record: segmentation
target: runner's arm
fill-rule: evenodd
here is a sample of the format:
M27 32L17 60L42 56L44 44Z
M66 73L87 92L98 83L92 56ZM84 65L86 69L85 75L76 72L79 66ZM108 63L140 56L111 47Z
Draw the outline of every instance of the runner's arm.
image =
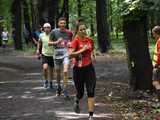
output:
M38 43L38 41L36 41L36 40L33 36L32 39L35 45L39 44Z
M63 39L59 38L57 41L49 40L48 45L51 46L56 45Z
M41 52L42 45L42 41L40 39L37 43L37 49L36 53L39 55Z
M57 39L55 35L55 31L51 31L49 40L48 45L49 46L53 46L58 44L62 39L62 38Z
M77 51L74 51L76 50L72 48L70 51L69 56L71 58L79 56L79 55L89 49L87 48L89 47L85 46L83 48Z

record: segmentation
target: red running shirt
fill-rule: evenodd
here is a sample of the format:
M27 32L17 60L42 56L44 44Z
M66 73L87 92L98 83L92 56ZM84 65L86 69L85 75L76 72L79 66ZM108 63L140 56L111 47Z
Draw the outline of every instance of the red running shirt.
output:
M88 37L87 37L82 40L81 39L81 38L77 36L75 39L74 37L74 39L71 43L71 48L75 49L75 51L79 51L80 50L85 46L87 45L88 47L88 49L82 53L81 54L81 55L77 57L73 59L73 64L78 67L83 67L87 66L92 63L91 55L93 51L94 47L94 43L92 39ZM79 66L79 57L81 56L81 66Z

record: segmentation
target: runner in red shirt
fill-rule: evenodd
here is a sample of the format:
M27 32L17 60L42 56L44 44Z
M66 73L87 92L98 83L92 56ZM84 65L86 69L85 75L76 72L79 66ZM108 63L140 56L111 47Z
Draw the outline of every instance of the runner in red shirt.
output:
M87 36L86 31L86 27L84 23L79 23L77 26L77 33L75 36L75 37L71 43L71 50L69 54L70 58L73 58L74 62L73 73L73 77L75 85L75 87L77 91L74 107L74 111L77 113L81 112L80 111L79 104L80 98L81 100L84 94L84 86L86 86L87 93L88 97L88 106L89 116L89 120L93 120L93 115L95 103L94 99L96 82L96 77L94 67L92 63L92 58L91 58L94 47L94 43L92 39L88 37Z

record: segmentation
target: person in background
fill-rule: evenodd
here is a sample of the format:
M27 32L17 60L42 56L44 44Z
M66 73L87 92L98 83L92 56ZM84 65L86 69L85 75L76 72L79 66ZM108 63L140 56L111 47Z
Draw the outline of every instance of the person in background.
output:
M153 65L153 82L152 82L154 87L155 87L157 94L158 99L160 102L160 26L155 26L152 30L153 37L154 37L156 41L154 53L153 58L153 63L152 61Z
M73 72L73 78L75 86L77 92L76 94L74 106L74 110L76 113L80 113L80 108L79 103L82 98L84 94L84 87L86 87L88 99L88 104L89 120L93 120L93 116L95 104L95 102L94 98L95 94L96 78L95 71L94 67L92 63L92 56L94 47L94 43L92 39L93 38L88 37L86 31L86 26L84 23L80 22L79 24L78 22L77 28L75 33L76 33L75 37L71 43L71 49L69 55L70 58L73 58L73 65L74 63Z
M37 47L38 42L40 34L42 33L42 27L39 25L36 30L32 33L32 40L33 44Z
M2 39L2 44L3 48L5 48L8 42L9 38L9 34L6 28L3 29L5 30L3 30L1 35Z
M53 81L52 83L53 77L54 63L53 54L54 50L53 47L49 46L48 47L49 37L50 39L51 25L48 23L44 23L43 27L44 31L44 32L40 34L39 39L37 46L37 56L39 56L37 57L42 56L42 65L43 69L44 81L44 87L46 88L50 87L48 88L53 89ZM42 55L41 56L41 51L42 51Z

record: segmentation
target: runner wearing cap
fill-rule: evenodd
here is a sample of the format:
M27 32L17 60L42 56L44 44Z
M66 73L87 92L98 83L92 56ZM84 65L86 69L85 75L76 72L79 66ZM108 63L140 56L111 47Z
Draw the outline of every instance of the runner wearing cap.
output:
M50 87L48 88L53 89L53 82L52 84L53 76L54 61L53 58L53 47L49 46L48 47L48 42L50 37L51 25L49 23L45 23L43 26L44 30L44 33L41 33L39 39L37 47L37 54L39 58L41 52L40 51L42 45L42 56L41 54L42 60L43 73L44 77L44 87L46 88Z

